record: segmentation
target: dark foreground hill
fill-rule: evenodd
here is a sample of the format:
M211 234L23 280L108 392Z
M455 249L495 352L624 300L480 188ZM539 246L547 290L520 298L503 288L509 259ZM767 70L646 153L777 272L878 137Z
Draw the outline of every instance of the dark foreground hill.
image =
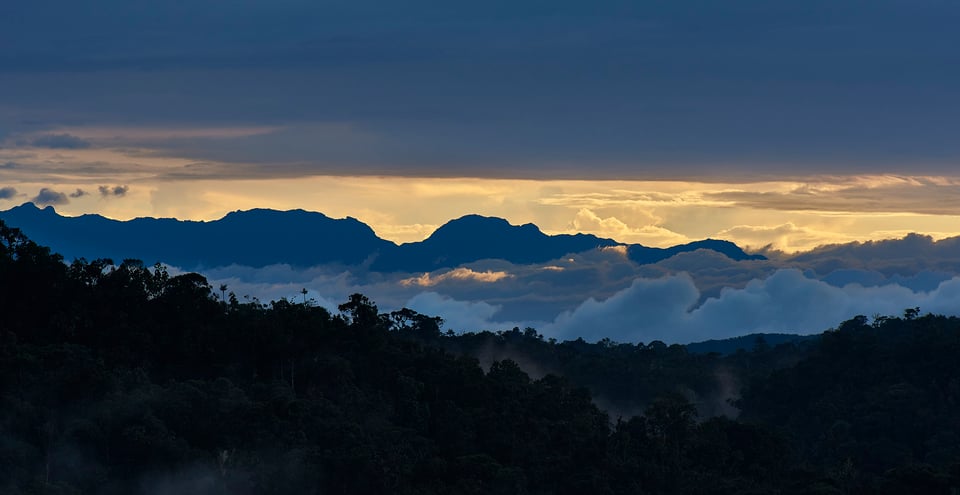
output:
M423 241L397 245L378 237L370 227L353 218L332 219L320 213L299 210L283 211L260 209L233 212L218 220L205 222L150 218L116 221L97 215L62 217L50 206L40 210L30 202L0 213L0 220L21 229L33 239L58 251L68 259L104 257L119 260L134 258L150 263L161 262L188 269L209 268L234 264L257 267L275 264L286 264L302 267L326 264L360 265L367 262L373 270L388 272L425 272L485 259L501 259L517 264L539 263L598 248L619 245L616 241L585 234L548 236L531 223L515 227L503 219L469 215L448 222ZM628 250L629 258L640 264L654 263L679 253L703 249L714 250L735 260L759 259L763 256L748 255L735 245L726 241L706 240L665 249L631 245Z
M906 311L903 316L870 321L859 316L801 345L758 346L729 355L690 353L682 346L659 343L555 342L530 329L463 335L443 334L440 319L404 309L383 315L365 296L351 295L335 316L321 308L279 300L267 305L216 300L205 278L195 274L174 276L131 260L111 269L99 261L64 264L61 258L0 223L0 474L0 492L7 494L285 494L289 493L412 494L636 494L952 494L960 487L960 384L960 320Z

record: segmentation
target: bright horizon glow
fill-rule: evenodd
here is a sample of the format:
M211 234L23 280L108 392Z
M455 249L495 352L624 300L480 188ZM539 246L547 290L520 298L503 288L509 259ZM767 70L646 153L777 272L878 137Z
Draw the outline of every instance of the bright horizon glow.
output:
M732 241L749 250L773 249L791 253L827 244L898 238L914 231L938 239L960 235L960 216L950 210L960 196L958 179L940 177L863 176L810 178L806 181L792 180L749 182L564 180L315 176L294 178L173 181L141 178L129 182L129 189L122 197L99 194L96 184L107 177L88 177L82 182L66 179L62 182L9 182L19 193L0 201L0 208L5 210L33 199L42 187L74 196L54 206L60 214L71 216L93 213L121 221L139 217L171 217L183 220L217 220L232 211L265 208L281 210L300 209L319 212L334 218L353 217L369 225L380 237L398 243L422 241L443 223L469 213L506 218L512 224L536 223L548 235L581 232L654 247L666 247L711 237Z

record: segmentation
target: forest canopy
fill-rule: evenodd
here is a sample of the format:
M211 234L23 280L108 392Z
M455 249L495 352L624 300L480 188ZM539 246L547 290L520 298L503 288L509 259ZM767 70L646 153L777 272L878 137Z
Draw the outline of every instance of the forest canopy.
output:
M545 340L534 328L459 334L442 331L442 318L406 309L385 313L361 293L350 295L335 314L302 300L243 301L195 273L172 276L160 265L149 267L136 260L76 260L70 263L0 222L0 492L12 494L510 493L515 494L956 493L960 482L960 320L908 309L901 315L854 317L812 339L772 345L759 336L748 348L727 354L694 352L680 345Z

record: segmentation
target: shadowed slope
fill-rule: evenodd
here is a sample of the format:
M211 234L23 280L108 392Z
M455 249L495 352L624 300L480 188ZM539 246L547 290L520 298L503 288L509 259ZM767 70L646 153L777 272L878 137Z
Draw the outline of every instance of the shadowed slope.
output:
M398 245L378 237L370 227L354 218L332 219L320 213L299 210L281 211L265 209L232 212L215 221L184 221L167 218L139 218L127 221L112 220L99 215L61 216L51 207L40 209L30 202L0 213L0 219L23 230L29 236L63 254L66 259L108 257L118 261L128 258L138 258L149 264L162 262L188 269L206 268L236 264L254 267L281 264L303 267L325 264L359 265L370 261L372 269L384 272L423 272L452 267L484 259L501 259L516 264L540 263L597 248L621 245L617 241L586 234L546 235L534 224L515 226L500 218L469 215L448 222L423 241ZM633 245L627 247L630 259L640 264L654 263L683 252L709 248L734 260L763 259L745 253L732 242L707 240L664 249Z

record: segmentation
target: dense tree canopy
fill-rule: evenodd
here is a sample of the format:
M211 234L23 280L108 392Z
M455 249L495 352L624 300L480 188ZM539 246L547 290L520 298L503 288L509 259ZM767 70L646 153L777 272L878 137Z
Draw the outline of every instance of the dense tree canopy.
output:
M160 266L147 267L138 261L78 260L70 263L0 223L0 492L12 494L70 494L507 493L511 494L954 493L960 486L960 321L909 309L900 317L854 318L804 344L765 345L727 355L690 353L682 346L548 340L532 329L454 335L442 332L442 319L405 309L383 314L366 296L351 294L337 315L303 301L240 302L223 287L216 292L200 274L170 275Z

